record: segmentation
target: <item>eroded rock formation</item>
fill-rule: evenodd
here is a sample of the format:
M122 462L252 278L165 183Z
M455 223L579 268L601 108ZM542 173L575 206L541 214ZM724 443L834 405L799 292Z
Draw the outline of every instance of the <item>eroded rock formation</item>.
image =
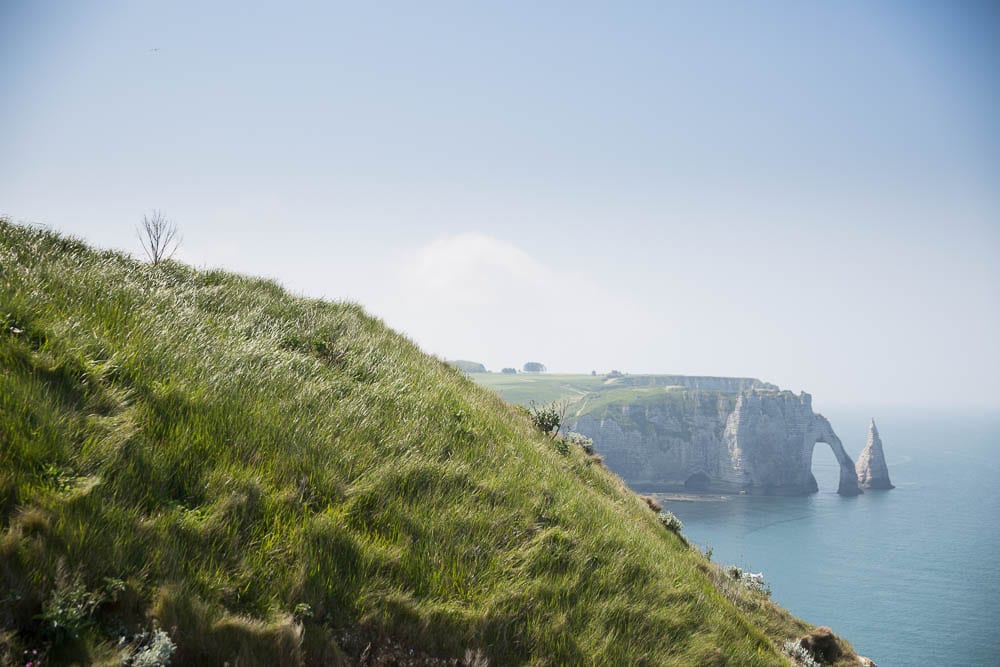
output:
M888 470L884 455L882 442L875 422L872 418L869 428L866 445L859 458L856 465L856 471L859 487L875 489L890 489L894 488L889 478Z
M585 401L568 427L592 438L607 465L633 487L641 490L794 495L817 492L817 483L811 471L813 449L818 442L830 446L840 465L839 494L855 495L860 493L855 467L826 418L813 412L809 393L796 394L759 383L744 383L738 393L665 389L647 394L638 400L589 406Z

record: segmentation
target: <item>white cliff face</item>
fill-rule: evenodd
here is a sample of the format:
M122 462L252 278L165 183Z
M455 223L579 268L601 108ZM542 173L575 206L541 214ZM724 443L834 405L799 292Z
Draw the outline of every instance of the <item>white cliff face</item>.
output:
M856 465L856 472L859 485L864 488L879 489L890 489L894 488L890 481L882 443L875 421L872 419L869 428L866 445L859 458Z
M675 392L653 400L608 408L600 414L582 414L569 427L590 437L610 468L634 488L647 490L794 495L816 492L817 486L811 470L813 448L817 442L829 444L841 466L839 494L848 495L860 494L854 465L826 419L812 412L810 395L758 388L747 388L736 394L693 391Z
M722 483L723 471L730 471L729 455L721 444L727 417L732 411L736 399L735 395L685 391L665 394L662 400L637 402L610 407L600 414L583 414L570 423L569 428L594 439L595 446L609 468L634 487L684 487L686 482L698 488L702 478L689 479L701 473L716 481L714 489ZM737 492L744 487L742 477L730 475L728 492Z

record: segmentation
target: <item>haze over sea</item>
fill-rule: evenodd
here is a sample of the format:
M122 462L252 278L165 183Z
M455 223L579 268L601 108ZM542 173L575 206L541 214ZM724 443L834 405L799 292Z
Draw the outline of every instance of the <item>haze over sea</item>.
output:
M829 447L818 443L812 461L820 492L806 497L730 497L718 502L669 501L665 505L682 519L688 539L701 547L712 546L716 563L734 563L764 573L774 600L808 622L830 626L881 667L913 667L923 665L1000 665L1000 637L995 626L1000 617L1000 533L996 519L1000 514L1000 415L931 413L914 410L877 411L848 409L824 411L855 460L864 446L868 419L874 415L881 433L894 491L870 491L854 499L836 495L838 468Z

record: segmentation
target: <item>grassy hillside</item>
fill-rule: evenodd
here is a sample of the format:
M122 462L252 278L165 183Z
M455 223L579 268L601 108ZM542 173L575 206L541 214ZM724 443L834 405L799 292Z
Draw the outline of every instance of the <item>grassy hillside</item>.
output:
M460 664L783 665L776 646L809 628L758 595L742 590L671 531L612 475L577 447L563 455L514 409L367 315L358 306L293 297L272 282L172 263L150 266L113 252L97 252L72 238L0 222L0 663L24 665L23 651L40 650L47 664L84 663L115 664L147 646L159 626L176 646L172 664L229 665L349 664L412 651L427 664Z

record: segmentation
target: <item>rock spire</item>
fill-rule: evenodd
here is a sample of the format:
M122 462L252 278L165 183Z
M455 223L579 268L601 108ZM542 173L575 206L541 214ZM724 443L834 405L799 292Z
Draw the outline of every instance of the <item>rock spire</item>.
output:
M866 445L855 466L859 484L862 488L879 489L890 489L895 488L890 481L881 439L874 419L872 419L869 428Z

